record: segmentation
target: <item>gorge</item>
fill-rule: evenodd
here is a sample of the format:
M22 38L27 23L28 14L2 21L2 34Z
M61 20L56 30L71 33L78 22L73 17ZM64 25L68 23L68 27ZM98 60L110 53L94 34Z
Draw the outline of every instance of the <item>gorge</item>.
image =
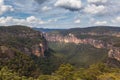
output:
M53 43L55 42L68 44L66 43L73 43L77 45L80 44L87 44L91 45L96 48L101 49L107 49L108 51L107 56L108 54L108 58L117 59L115 60L120 61L120 47L118 47L114 46L115 40L114 42L110 39L107 41L103 39L102 41L102 39L98 39L100 35L101 38L101 36L105 36L107 37L111 36L115 37L119 39L119 32L115 32L113 31L113 34L109 34L112 33L112 30L110 30L110 31L102 33L102 34L95 32L89 32L89 31L84 33L84 34L81 32L78 33L80 34L77 34L78 35L83 35L81 36L88 35L88 37L83 38L76 37L76 35L75 33L74 35L74 31L72 32L68 31L69 32L65 35L64 35L61 33L57 33L57 34L53 32L49 33L45 33L44 35L46 38L48 42L53 42ZM98 38L89 37L90 36L97 36ZM67 32L67 30L65 31Z

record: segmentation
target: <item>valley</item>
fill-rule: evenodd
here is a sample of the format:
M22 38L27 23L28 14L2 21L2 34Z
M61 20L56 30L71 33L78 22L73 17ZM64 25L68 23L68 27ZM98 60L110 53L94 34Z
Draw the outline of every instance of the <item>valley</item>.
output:
M94 53L95 51L102 49L107 51L105 52L103 52L97 51L99 52L95 54L99 54L104 55L104 58L107 54L107 57L105 58L110 58L114 59L118 61L120 61L120 47L118 46L115 46L115 44L118 44L119 46L120 41L120 36L119 38L120 34L120 28L116 27L112 27L102 26L104 27L99 27L83 28L72 29L64 30L54 30L43 35L46 37L47 41L49 41L50 47L57 52L62 54L63 52L65 56L65 54L64 52L68 53L66 54L67 55L71 52L71 49L74 49L74 50L73 53L74 57L76 53L74 53L74 52L79 51L79 54L81 54L82 52L79 50L77 50L73 48L79 46L82 50L82 46L80 45L86 45L86 46L85 50L83 48L83 51L86 51L88 50L87 46L91 45L91 49L92 47L96 50L92 51L93 50L88 51L88 52L92 52ZM67 47L72 46L74 45L71 44L77 45L75 46L71 48L67 49ZM87 54L87 52L86 52L83 53L83 54ZM78 58L78 62L80 58L81 59L79 56ZM68 50L68 51L63 51L66 49ZM91 60L86 61L88 62ZM102 30L104 31L99 31ZM65 46L68 45L70 46ZM99 58L101 59L100 56ZM69 53L69 51L69 49L70 51ZM103 53L105 54L101 54ZM84 55L80 55L82 56ZM52 45L54 46L51 46ZM74 59L73 60L74 62ZM84 62L84 59L83 60Z
M77 79L84 80L102 80L108 78L108 79L112 77L119 80L120 70L120 45L119 28L103 27L97 27L85 28L70 29L61 29L63 30L55 29L51 30L47 29L47 31L43 32L37 29L33 29L26 26L15 25L13 26L1 26L0 29L0 80L11 80L11 78L14 80L79 80ZM99 31L100 29L106 31Z

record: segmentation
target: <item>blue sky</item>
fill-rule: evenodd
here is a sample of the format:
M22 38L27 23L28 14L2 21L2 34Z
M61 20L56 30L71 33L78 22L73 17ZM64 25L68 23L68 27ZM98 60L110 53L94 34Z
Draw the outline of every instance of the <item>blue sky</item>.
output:
M118 0L0 0L0 24L1 26L14 25L24 25L32 27L47 28L70 28L81 27L100 26L107 26L105 25L112 26L120 26L120 1Z

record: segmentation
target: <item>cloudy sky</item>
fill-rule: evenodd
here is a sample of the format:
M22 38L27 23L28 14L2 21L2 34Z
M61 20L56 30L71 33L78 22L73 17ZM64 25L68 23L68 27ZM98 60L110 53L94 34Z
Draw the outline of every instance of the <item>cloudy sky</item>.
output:
M67 28L82 27L99 26L103 25L116 26L120 26L120 1L118 0L0 0L0 26L6 25L4 26L11 25L26 25L31 27L50 28Z

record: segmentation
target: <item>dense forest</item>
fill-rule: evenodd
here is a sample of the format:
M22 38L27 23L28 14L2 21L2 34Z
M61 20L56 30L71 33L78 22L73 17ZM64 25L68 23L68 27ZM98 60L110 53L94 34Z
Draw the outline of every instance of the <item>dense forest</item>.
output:
M61 66L54 72L50 75L41 74L36 78L31 77L21 76L17 73L9 69L6 66L1 68L0 71L0 79L3 80L119 80L120 78L120 69L108 67L106 64L102 63L96 63L98 64L94 64L92 65L87 68L80 68L78 69L73 66L69 64L61 64Z

